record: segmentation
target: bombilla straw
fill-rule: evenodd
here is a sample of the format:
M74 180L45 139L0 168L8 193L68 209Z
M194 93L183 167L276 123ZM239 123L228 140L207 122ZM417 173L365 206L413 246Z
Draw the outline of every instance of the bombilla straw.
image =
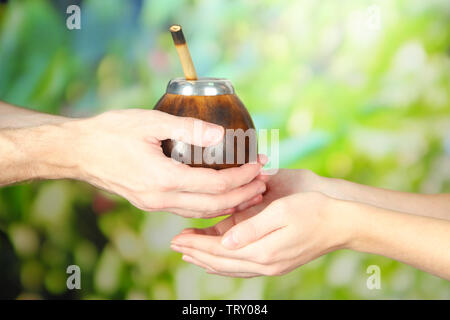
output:
M183 33L182 29L180 25L172 25L169 29L172 35L173 40L180 60L186 80L196 80L198 79L194 65Z

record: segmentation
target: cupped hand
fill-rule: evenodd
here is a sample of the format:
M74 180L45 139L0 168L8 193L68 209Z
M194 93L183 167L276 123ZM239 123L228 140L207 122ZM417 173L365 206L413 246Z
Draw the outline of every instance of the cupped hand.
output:
M269 204L278 199L300 192L306 192L313 191L320 189L321 177L309 170L301 169L280 169L275 175L261 174L256 178L266 183L266 189L264 196L258 195L253 198L249 201L243 203L234 208L235 213L218 223L208 228L198 229L189 228L182 231L182 234L203 234L219 236L223 234L236 224L251 217L265 209ZM264 162L268 160L264 157Z
M161 141L167 139L175 139L199 146L209 146L217 144L223 139L224 131L223 127L192 118L173 116L159 111L139 109L128 109L107 112L95 117L70 122L65 125L73 132L74 139L70 148L77 164L76 177L98 187L119 195L127 199L135 206L146 211L168 211L187 217L210 217L233 213L239 205L248 206L259 202L266 187L262 179L254 179L259 175L264 159L260 157L258 163L245 164L239 167L220 170L190 167L167 157L162 152ZM202 132L197 132L200 127Z
M298 192L314 186L308 183L316 178L307 171L300 172L306 179L299 184L298 179L288 170L283 170L267 182L267 191L261 204L233 215L213 226L205 229L186 229L172 240L172 249L183 254L183 260L197 265L207 270L207 272L226 276L241 277L252 277L264 275L282 275L328 252L345 246L347 240L346 227L336 213L340 205L340 201L329 197L319 192ZM294 177L296 182L287 180Z

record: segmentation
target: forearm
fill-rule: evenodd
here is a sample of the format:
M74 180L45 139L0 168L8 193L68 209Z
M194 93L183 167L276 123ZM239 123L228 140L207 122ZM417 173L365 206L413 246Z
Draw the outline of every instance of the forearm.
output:
M56 124L68 121L66 117L42 113L32 110L11 105L4 102L0 101L0 129L7 128L23 128L32 127L45 124Z
M70 144L73 142L72 135L66 126L70 119L62 117L49 115L10 106L0 102L0 186L6 185L22 181L34 179L49 179L68 178L72 177L76 163L72 160L70 153L73 148Z
M418 194L396 191L373 187L363 185L339 179L321 178L323 187L327 195L338 199L347 200L365 203L370 205L395 211L450 220L450 194Z
M347 247L353 250L381 255L400 261L422 270L450 280L450 221L416 215L402 213L354 202L342 201L340 209L349 225L347 232L350 238Z

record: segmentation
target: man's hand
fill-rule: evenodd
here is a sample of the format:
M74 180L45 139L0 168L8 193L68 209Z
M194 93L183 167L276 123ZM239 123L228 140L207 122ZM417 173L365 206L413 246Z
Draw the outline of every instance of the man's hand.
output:
M170 159L163 154L160 144L161 140L174 138L189 143L201 146L215 145L222 140L224 132L222 127L191 118L173 116L159 111L138 109L112 111L90 118L77 120L28 112L21 110L29 119L33 119L33 125L24 124L22 128L14 123L14 107L7 106L8 115L7 128L0 128L0 170L5 173L0 179L0 186L30 179L57 179L66 178L82 180L96 186L124 197L137 207L146 211L170 211L186 217L210 217L234 212L237 205L248 206L261 201L261 195L265 190L265 183L260 179L255 179L260 173L261 163L245 164L240 167L221 170L193 168ZM201 133L195 134L194 122L196 128L201 127ZM42 115L42 121L37 119ZM184 134L179 136L181 130Z
M232 168L218 171L213 169L193 168L169 158L162 153L161 140L173 138L199 146L208 146L217 144L222 140L224 132L222 127L191 118L173 116L159 111L135 109L106 112L96 117L78 122L72 122L67 125L78 133L77 144L80 148L77 153L80 166L80 175L82 179L101 188L114 192L124 197L137 207L146 211L166 210L188 217L210 217L233 212L235 207L265 192L265 184L256 178L261 170L261 163L246 164L238 168ZM201 127L202 133L194 134L194 126ZM182 136L174 136L181 129L186 133Z

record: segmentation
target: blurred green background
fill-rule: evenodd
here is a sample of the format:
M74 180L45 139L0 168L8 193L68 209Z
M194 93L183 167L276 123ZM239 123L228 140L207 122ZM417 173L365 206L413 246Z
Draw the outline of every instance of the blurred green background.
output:
M118 108L137 107L152 108L162 94L169 79L183 74L167 27L174 22L182 25L199 75L230 78L237 92L250 111L258 128L280 128L280 166L311 169L322 175L343 178L365 184L412 192L450 192L450 2L446 0L371 1L351 0L294 1L264 0L236 1L193 0L189 1L139 1L101 0L79 1L34 1L0 3L0 100L45 112L80 117ZM450 298L449 282L383 257L345 251L329 254L285 276L244 280L214 276L182 261L179 254L169 251L170 239L185 227L211 225L213 221L186 219L165 213L143 213L122 200L98 191L84 183L69 181L49 181L23 184L0 189L0 298L15 298L226 299L267 299L328 298L335 299ZM81 266L81 290L67 291L65 270L70 263ZM69 4L80 4L82 30L66 29L66 9ZM373 263L381 267L381 290L368 290L366 268Z

